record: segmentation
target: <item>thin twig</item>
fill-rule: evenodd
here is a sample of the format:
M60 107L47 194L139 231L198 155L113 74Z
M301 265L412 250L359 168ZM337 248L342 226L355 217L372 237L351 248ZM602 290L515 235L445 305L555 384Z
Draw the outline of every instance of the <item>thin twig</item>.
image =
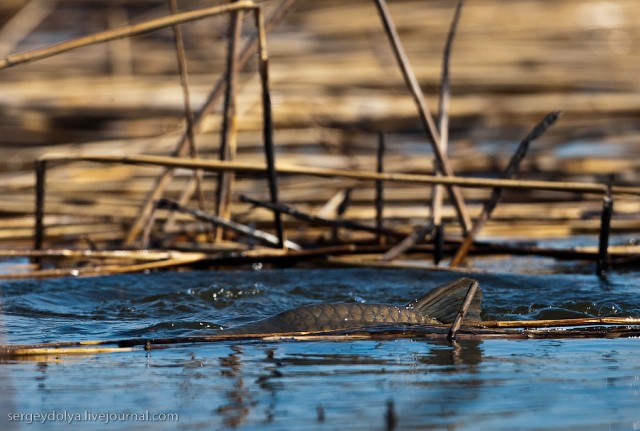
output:
M560 114L560 111L553 111L545 116L530 132L520 143L507 166L502 176L503 179L509 179L516 175L519 169L520 164L526 155L531 142L539 137L552 125L556 122ZM464 238L463 242L450 263L450 267L456 267L464 260L474 240L499 203L503 190L501 187L493 188L491 196L485 203L481 213L476 220L472 229Z
M406 83L410 90L418 109L418 113L429 138L436 159L440 170L445 176L453 176L454 174L446 155L442 152L439 145L440 137L430 113L420 86L412 70L394 24L392 20L385 0L375 0L380 15L384 25L385 31L393 48L396 59L401 70ZM459 219L462 230L466 233L471 227L471 219L469 215L461 193L458 188L447 185L451 198Z

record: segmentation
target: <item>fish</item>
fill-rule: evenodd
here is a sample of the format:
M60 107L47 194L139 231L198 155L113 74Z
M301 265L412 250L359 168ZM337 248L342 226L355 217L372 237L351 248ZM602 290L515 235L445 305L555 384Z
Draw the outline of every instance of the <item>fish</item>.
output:
M244 334L248 335L282 333L313 332L359 329L373 326L417 324L434 325L449 324L453 322L470 287L476 280L468 278L460 278L454 281L441 285L403 306L385 304L363 303L321 303L300 306L280 313L268 318L243 325L220 330L221 334ZM480 321L482 292L479 286L465 317L465 321Z

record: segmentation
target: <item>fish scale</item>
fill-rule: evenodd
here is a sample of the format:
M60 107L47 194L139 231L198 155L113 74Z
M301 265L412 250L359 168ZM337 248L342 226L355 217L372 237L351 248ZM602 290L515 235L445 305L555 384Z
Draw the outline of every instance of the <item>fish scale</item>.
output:
M307 305L288 310L266 319L233 328L221 330L223 334L259 334L326 331L352 329L389 324L433 324L450 323L454 319L469 288L476 281L468 278L462 278L438 287L403 306L384 304L350 303L326 303ZM480 320L482 292L479 287L468 312L469 320Z

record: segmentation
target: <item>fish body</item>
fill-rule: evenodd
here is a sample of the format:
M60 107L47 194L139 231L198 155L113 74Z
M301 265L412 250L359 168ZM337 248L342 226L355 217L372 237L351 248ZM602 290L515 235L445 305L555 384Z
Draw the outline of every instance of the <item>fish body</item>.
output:
M462 278L440 286L403 306L384 304L350 303L325 303L300 306L259 321L221 331L226 334L259 334L301 332L314 332L363 328L369 326L411 324L422 324L433 325L451 323L455 318L470 286L476 280ZM480 320L482 292L479 287L467 314L467 320Z

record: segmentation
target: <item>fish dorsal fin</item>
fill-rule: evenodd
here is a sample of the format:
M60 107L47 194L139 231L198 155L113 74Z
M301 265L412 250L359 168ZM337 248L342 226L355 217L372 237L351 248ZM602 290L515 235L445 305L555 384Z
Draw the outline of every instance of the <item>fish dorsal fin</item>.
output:
M460 278L456 280L437 287L423 296L408 303L406 307L417 310L423 314L437 320L442 323L451 323L455 318L461 306L469 288L475 280L468 278ZM482 294L480 287L478 287L473 300L469 308L465 317L465 321L480 321Z

